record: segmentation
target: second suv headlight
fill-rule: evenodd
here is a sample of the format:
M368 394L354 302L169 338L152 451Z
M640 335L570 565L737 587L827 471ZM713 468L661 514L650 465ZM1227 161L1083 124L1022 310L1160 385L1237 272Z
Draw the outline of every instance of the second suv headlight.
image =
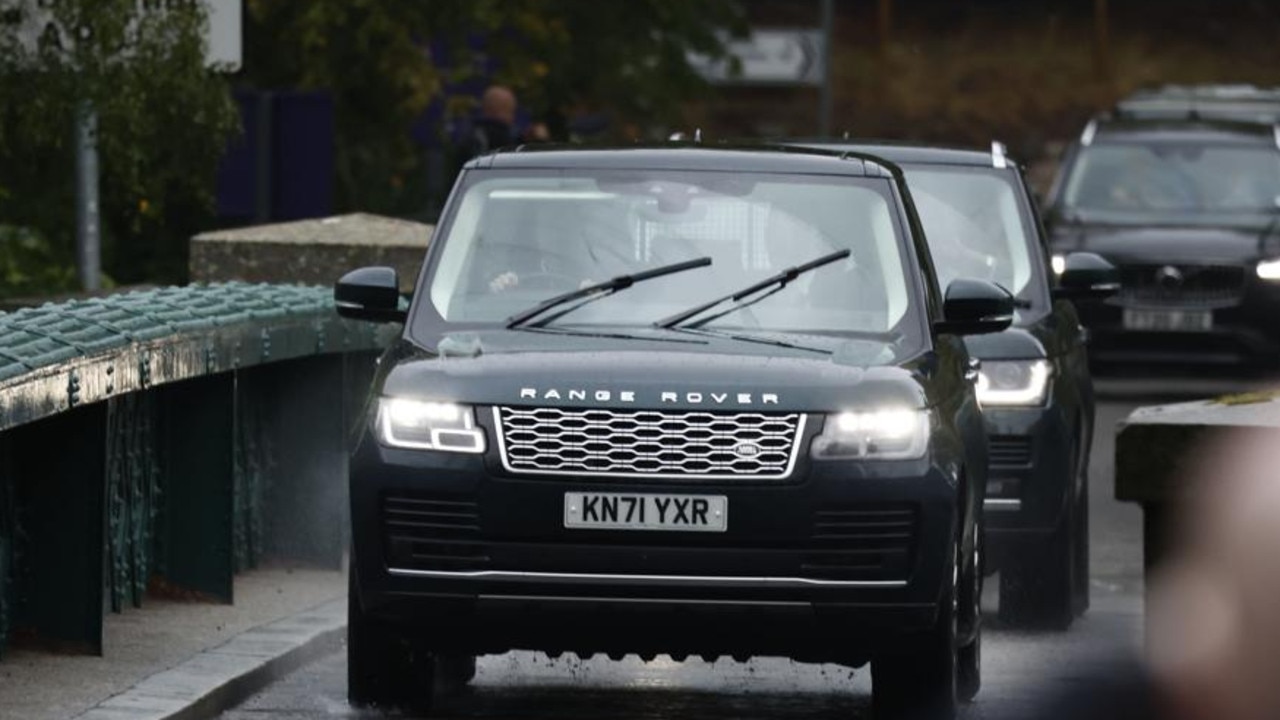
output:
M975 389L979 403L985 406L1037 406L1045 403L1051 372L1050 364L1044 360L1028 361L982 361Z
M908 460L922 457L927 447L930 433L929 414L927 410L892 408L858 412L847 412L828 416L822 434L815 438L812 447L812 456L816 459Z
M395 447L466 453L482 453L486 450L483 431L477 428L471 407L452 403L433 402L404 398L385 397L380 399L377 422L378 434L384 444Z
M1259 262L1256 268L1256 274L1261 279L1269 281L1276 281L1280 280L1280 259L1272 259Z

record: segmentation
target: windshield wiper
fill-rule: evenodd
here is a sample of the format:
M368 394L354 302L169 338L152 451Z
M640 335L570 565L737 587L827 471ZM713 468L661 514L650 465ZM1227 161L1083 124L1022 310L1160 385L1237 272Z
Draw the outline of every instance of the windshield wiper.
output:
M593 338L618 339L696 345L707 345L708 341L704 339L698 340L679 337L665 337L657 335L638 335L612 330L597 330L577 329L582 326L565 326L542 327L523 326L515 329L536 334ZM690 334L710 336L712 334L701 331Z
M630 287L636 283L680 272L711 265L712 261L710 257L702 257L696 259L663 266L637 273L620 276L547 299L530 308L515 314L508 318L505 326L509 329L524 325L534 318L573 301L584 298L583 302L574 305L532 324L531 327L541 327L587 303L594 301Z
M772 346L806 351L826 355L832 355L834 350L818 348L799 344L777 339L747 334L708 330L704 328L678 327L671 327L671 331L711 337L720 337L742 342Z
M690 319L724 303L732 301L736 304L724 311L708 317L695 323L689 323L687 327L698 328L707 323L761 301L784 288L791 282L801 275L847 257L851 254L851 249L844 249L818 258L807 263L788 268L772 276L743 289L655 322L656 327L671 328L684 323ZM742 302L744 299L771 288L770 292L765 293L749 301Z

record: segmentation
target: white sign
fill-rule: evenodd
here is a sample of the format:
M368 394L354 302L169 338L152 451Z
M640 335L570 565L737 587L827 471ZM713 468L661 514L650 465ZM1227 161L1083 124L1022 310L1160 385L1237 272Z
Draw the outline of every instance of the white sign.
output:
M176 8L188 7L198 2L205 7L208 22L205 39L208 65L221 70L232 71L238 70L242 63L242 19L243 0L136 0L139 13L162 12ZM34 50L44 43L55 43L64 48L68 47L90 30L79 28L66 28L55 22L49 9L49 0L0 0L0 24L17 27L17 35L28 49Z
M760 29L752 31L747 39L727 41L727 53L738 58L741 64L741 74L735 75L730 72L730 63L726 60L713 60L707 56L691 55L689 61L696 71L709 81L716 84L796 84L821 85L826 72L821 31L798 29Z

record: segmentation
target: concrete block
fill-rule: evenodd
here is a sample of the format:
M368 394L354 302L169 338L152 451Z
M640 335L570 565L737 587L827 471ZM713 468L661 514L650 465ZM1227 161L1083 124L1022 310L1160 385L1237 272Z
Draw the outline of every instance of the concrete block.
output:
M402 292L409 292L413 287L434 226L367 214L357 214L205 233L195 236L190 242L189 269L191 281L204 283L240 280L255 282L294 283L329 286L348 270L367 265L386 265L398 270Z

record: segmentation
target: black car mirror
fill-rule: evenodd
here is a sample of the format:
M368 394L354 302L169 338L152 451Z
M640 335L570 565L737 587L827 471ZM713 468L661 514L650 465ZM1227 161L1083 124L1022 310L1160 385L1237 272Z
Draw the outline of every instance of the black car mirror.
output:
M1054 298L1067 299L1102 298L1111 295L1120 290L1120 274L1118 269L1106 259L1094 253L1078 252L1067 255L1063 262L1063 269L1058 278L1058 283L1054 291Z
M334 298L337 311L340 316L352 319L380 322L404 322L407 316L406 312L400 309L400 297L398 275L395 269L389 267L374 266L357 269L344 274L334 287Z
M1004 287L987 281L961 278L950 283L946 290L943 306L944 319L934 325L937 333L965 335L989 334L1003 331L1011 325L1015 309L1015 299Z

